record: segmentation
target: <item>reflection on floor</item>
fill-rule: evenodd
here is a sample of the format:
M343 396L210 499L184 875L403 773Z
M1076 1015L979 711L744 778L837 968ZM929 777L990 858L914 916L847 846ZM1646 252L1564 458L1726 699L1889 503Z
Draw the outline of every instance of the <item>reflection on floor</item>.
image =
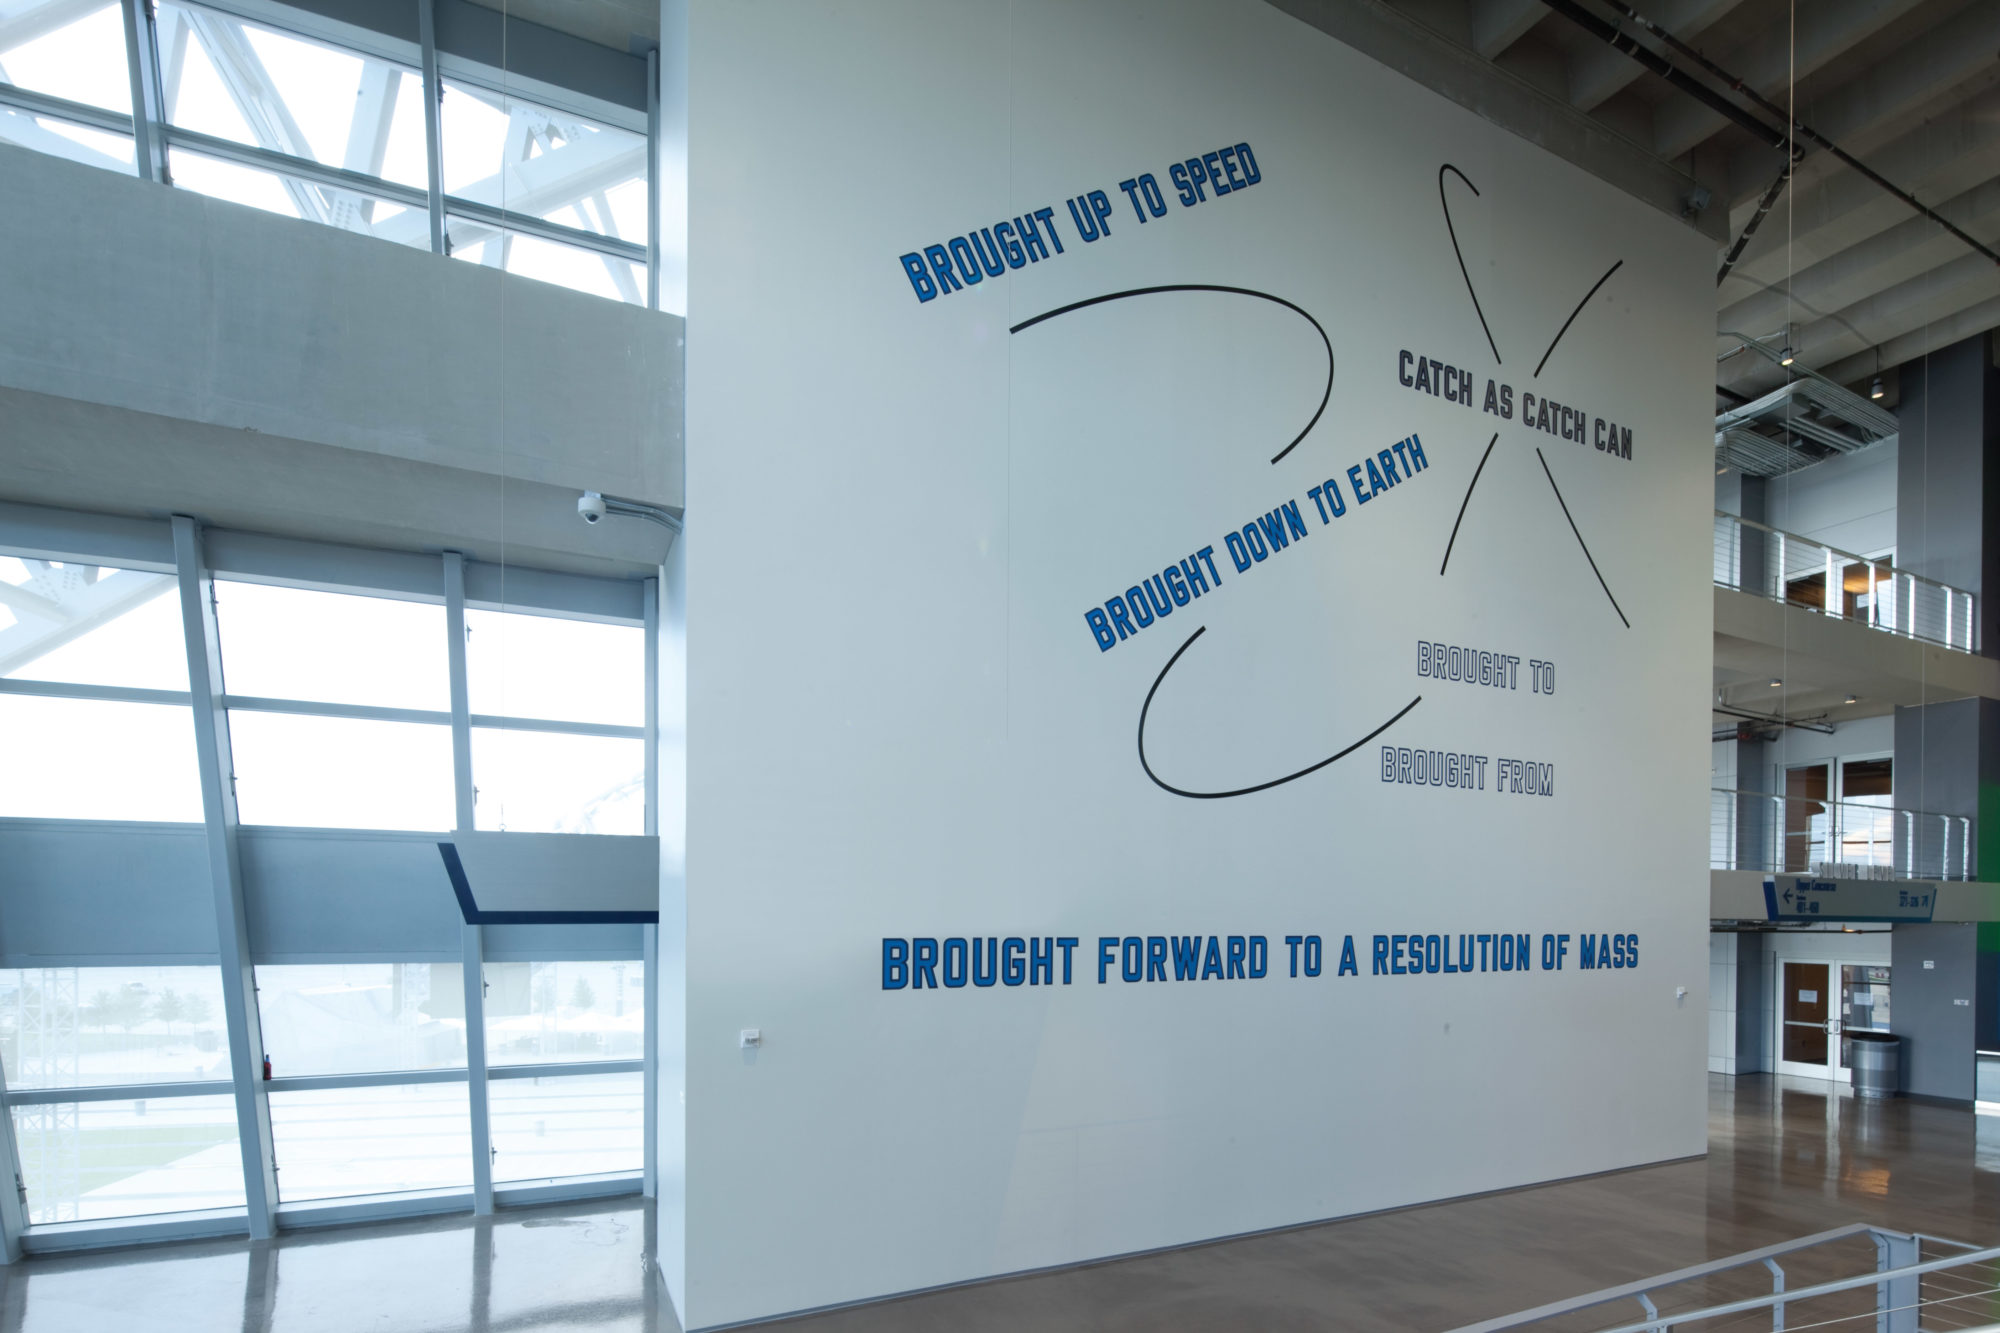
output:
M1047 1330L1440 1330L1858 1220L1990 1245L2000 1242L2000 1116L1907 1101L1868 1103L1824 1082L1710 1076L1710 1153L1707 1158L919 1296L789 1321L784 1333L874 1333L940 1329ZM506 1213L490 1222L459 1218L289 1235L270 1247L218 1242L103 1255L36 1259L0 1271L0 1333L147 1333L193 1329L251 1333L452 1333L678 1330L645 1269L650 1233L638 1199Z

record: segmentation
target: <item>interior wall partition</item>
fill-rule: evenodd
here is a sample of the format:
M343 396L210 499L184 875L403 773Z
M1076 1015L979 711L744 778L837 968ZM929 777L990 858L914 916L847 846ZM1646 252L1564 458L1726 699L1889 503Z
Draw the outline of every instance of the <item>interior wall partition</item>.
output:
M434 555L388 552L0 505L0 726L14 739L0 784L0 1037L8 1150L25 1191L3 1231L11 1252L258 1229L525 1200L637 1191L651 1160L642 1077L652 1044L645 934L638 926L487 926L470 956L434 843L455 826L607 836L645 832L652 801L653 581L589 578ZM229 940L225 881L209 848L230 838L242 928ZM213 746L223 809L205 809L203 762ZM213 735L202 744L198 697L213 704ZM471 821L457 819L457 790L471 795Z

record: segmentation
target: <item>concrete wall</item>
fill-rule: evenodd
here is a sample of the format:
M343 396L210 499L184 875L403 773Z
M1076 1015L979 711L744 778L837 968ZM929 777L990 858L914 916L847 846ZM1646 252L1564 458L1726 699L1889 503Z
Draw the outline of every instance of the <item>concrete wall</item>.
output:
M1766 482L1765 521L1768 525L1857 555L1873 556L1896 546L1899 443L1892 439L1852 454L1840 455Z
M1739 952L1739 935L1732 932L1712 932L1710 936L1709 1031L1708 1072L1734 1075L1737 1071L1737 995L1736 974Z
M1892 1029L1902 1040L1903 1090L1909 1094L1963 1101L1973 1100L1976 1074L1976 928L1973 924L1898 925L1893 933Z
M654 568L665 544L628 519L586 528L573 512L583 488L681 507L681 319L413 249L0 145L0 284L9 309L34 315L0 321L0 498L111 512L189 511L226 526L384 545L468 545L487 557L561 564L563 554Z

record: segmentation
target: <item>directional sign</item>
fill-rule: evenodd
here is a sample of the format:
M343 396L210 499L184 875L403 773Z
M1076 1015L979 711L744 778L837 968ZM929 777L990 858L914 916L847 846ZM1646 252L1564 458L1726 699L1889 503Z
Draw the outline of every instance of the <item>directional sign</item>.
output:
M1889 922L1933 920L1938 886L1932 882L1823 879L1790 876L1764 879L1764 891L1769 921Z

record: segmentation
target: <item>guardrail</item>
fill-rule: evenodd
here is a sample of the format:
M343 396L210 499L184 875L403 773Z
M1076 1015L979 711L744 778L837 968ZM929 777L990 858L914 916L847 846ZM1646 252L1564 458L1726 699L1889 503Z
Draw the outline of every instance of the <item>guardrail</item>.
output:
M1811 799L1714 787L1711 791L1711 869L1793 873L1852 879L1972 880L1976 878L1976 820L1970 816L1944 814L1882 804Z
M1896 1232L1866 1224L1852 1225L1458 1328L1451 1333L1490 1333L1557 1324L1566 1329L1589 1327L1597 1333L1663 1333L1752 1328L1874 1329L1878 1333L1925 1333L1930 1330L1992 1327L2000 1288L2000 1248L1976 1249L1963 1243L1916 1233ZM1862 1236L1874 1243L1873 1270L1787 1290L1787 1268L1778 1262L1811 1250L1829 1250ZM1645 1317L1636 1321L1581 1323L1569 1315L1627 1302L1637 1303ZM1769 1275L1769 1292L1716 1303L1713 1290L1755 1275L1759 1268ZM1708 1302L1691 1308L1670 1308L1691 1293ZM1926 1259L1925 1247L1957 1252ZM1806 1264L1841 1256L1821 1253Z
M1715 511L1713 580L1716 585L1855 621L1876 629L1971 653L1978 652L1978 626L1974 595L1898 568L1881 559L1870 559L1720 511Z

